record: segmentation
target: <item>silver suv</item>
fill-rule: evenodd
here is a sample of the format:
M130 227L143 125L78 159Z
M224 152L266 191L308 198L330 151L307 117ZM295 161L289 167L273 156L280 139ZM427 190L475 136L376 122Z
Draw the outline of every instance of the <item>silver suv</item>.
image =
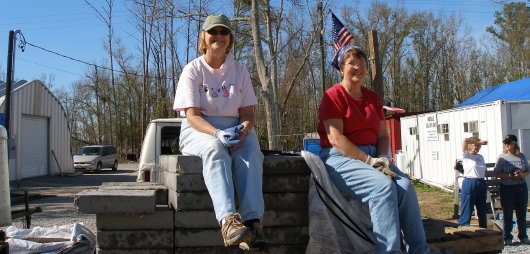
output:
M75 170L92 170L96 172L100 172L102 168L112 168L112 170L117 170L118 166L118 156L115 147L111 145L93 145L89 146L85 146L77 151L73 158Z

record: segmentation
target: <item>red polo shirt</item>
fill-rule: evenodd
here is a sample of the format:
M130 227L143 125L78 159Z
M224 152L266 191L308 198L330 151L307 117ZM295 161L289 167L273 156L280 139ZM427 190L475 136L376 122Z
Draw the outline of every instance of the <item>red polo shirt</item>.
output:
M321 147L329 147L331 146L324 127L323 121L330 119L343 119L343 134L356 145L376 145L381 120L384 120L381 101L375 92L365 87L361 87L362 97L358 99L351 98L345 89L339 83L327 90L324 95L319 107L318 124L317 131L320 137L320 143Z

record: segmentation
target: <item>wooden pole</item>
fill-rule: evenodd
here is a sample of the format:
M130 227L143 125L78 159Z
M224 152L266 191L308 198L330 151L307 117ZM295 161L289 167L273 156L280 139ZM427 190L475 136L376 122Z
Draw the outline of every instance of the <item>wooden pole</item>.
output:
M8 49L7 70L6 83L5 106L5 118L4 127L6 128L7 134L8 140L10 136L10 132L11 98L11 89L14 76L13 74L14 62L14 57L15 39L16 31L11 30L9 33Z
M380 99L384 102L384 92L382 78L382 70L381 61L379 57L379 52L378 48L379 46L378 42L377 31L373 30L369 30L369 42L370 58L371 58L370 62L372 77L372 87L375 92L379 95Z
M319 30L318 28L319 35L319 39L320 59L320 63L321 77L320 81L321 85L322 93L323 95L326 90L325 83L325 65L324 61L325 57L324 44L323 32L324 34L323 19L323 12L322 1L318 1L317 7L319 14Z

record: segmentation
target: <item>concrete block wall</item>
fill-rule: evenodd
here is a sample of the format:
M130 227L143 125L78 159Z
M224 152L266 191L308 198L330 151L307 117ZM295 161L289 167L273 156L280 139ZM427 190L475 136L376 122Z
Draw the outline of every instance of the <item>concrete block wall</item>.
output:
M207 191L202 175L202 163L199 157L191 156L182 156L169 155L160 157L161 169L161 181L168 190L168 202L175 212L175 253L244 253L236 247L224 248L219 225L215 218L211 199ZM310 171L303 158L298 156L266 156L264 161L263 182L263 188L266 211L263 220L265 233L270 245L270 253L304 253L308 240L308 188Z
M161 156L161 183L105 183L96 190L86 190L77 194L74 202L78 212L96 214L98 253L103 254L177 254L198 254L202 253L221 254L245 253L237 247L224 248L219 226L215 218L211 200L202 177L202 164L200 158L192 156ZM263 187L266 211L264 217L264 231L270 244L270 253L287 253L291 254L304 253L308 242L308 189L310 172L303 158L295 156L266 156L264 163Z
M174 245L174 212L167 204L167 189L162 183L142 183L131 182L127 183L105 183L96 190L86 190L76 194L74 203L78 212L96 214L97 237L98 253L103 254L126 254L165 254L173 253Z

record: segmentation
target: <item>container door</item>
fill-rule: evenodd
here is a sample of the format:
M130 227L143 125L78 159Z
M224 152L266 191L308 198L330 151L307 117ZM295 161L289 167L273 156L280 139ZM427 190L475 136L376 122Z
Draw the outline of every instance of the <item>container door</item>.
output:
M48 119L40 117L23 116L21 126L21 144L19 157L20 159L19 175L22 179L31 177L48 175L49 156L48 133Z

